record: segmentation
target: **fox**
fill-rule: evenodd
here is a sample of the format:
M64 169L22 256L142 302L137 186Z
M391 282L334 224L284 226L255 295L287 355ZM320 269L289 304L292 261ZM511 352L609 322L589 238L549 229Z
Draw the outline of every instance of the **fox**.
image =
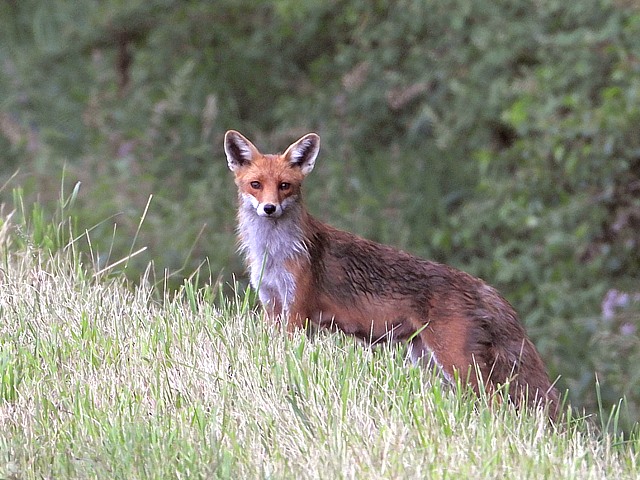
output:
M371 345L402 342L407 344L410 359L437 368L447 382L461 381L479 396L482 389L489 394L504 390L500 386L508 383L507 399L518 409L525 407L543 407L550 418L556 419L560 396L549 378L540 355L526 333L513 307L497 290L478 278L447 265L419 258L396 248L374 242L323 223L309 213L302 200L302 185L305 178L314 168L320 148L320 137L315 133L308 133L293 143L281 154L263 154L239 131L229 130L224 137L224 152L238 190L237 230L239 250L244 256L252 286L256 291L267 316L271 321L284 324L288 333L311 326L341 331Z

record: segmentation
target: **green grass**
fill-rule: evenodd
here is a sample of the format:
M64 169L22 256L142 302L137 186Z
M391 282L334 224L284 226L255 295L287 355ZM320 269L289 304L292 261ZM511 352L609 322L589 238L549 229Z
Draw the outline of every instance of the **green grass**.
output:
M340 335L320 335L310 339L301 334L290 338L266 323L244 293L225 299L215 286L197 289L189 282L176 294L164 294L144 278L138 286L127 285L121 275L94 274L96 267L83 265L73 248L51 255L32 245L12 246L9 224L3 220L0 232L0 478L20 479L65 478L143 479L178 478L299 478L328 479L351 478L573 478L577 479L638 478L638 438L623 443L621 435L598 435L588 420L574 420L555 429L541 414L516 414L509 406L486 407L488 403L446 386L428 372L407 363L400 349L366 349Z

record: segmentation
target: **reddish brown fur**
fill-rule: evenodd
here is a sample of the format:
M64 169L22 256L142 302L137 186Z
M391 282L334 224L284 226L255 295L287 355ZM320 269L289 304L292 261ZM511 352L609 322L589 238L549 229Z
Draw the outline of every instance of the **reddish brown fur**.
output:
M271 298L268 292L260 295L262 300L271 304L271 317L288 311L288 329L292 331L310 321L319 326L335 328L370 343L389 341L411 341L414 349L432 351L438 364L450 379L457 375L479 391L476 368L489 394L506 381L510 382L510 397L517 406L526 398L529 405L546 404L551 418L555 417L559 403L558 395L549 380L540 356L527 336L512 307L497 291L479 279L448 266L421 259L400 251L333 228L317 220L301 207L282 211L282 217L262 219L265 229L299 228L304 253L283 254L284 260L267 266L276 286L281 274L292 274L295 294L284 309L282 297ZM240 193L255 195L249 184L257 180L264 185L259 193L259 202L284 202L284 197L294 196L296 205L300 205L301 170L283 155L262 155L251 145L251 159L234 169ZM262 241L261 233L241 230L242 242L251 246ZM286 196L275 187L282 180L292 184L291 191ZM252 215L246 207L240 214L241 224L245 215ZM253 271L257 262L249 253L248 258ZM274 238L265 237L264 241L274 243Z

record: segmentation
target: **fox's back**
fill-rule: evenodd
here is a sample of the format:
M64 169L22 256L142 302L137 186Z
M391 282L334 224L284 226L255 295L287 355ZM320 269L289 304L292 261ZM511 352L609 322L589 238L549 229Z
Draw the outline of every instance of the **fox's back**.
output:
M367 310L366 304L376 304L376 318L380 317L378 306L384 304L391 313L385 319L389 326L398 326L409 316L418 315L423 322L437 322L444 313L481 321L490 318L505 324L496 325L496 330L508 329L504 336L523 336L524 332L511 305L494 289L481 280L466 273L443 264L423 259L386 245L374 242L324 224L309 216L306 241L311 274L318 296L326 298L324 303L337 305L341 310L352 309L357 313Z

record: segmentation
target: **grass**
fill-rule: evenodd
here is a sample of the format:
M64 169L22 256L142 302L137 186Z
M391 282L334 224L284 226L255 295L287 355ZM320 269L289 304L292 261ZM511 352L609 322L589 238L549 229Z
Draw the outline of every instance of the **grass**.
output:
M368 350L339 335L320 335L311 339L301 334L290 338L265 322L244 291L228 299L214 286L196 289L191 282L171 296L151 285L148 275L136 286L128 285L120 274L94 273L100 269L84 264L72 245L53 255L28 242L12 242L8 214L0 224L0 479L73 478L140 479L185 478L298 478L329 479L352 478L576 478L638 478L638 438L621 443L621 435L598 434L587 419L573 419L556 429L540 413L518 414L506 405L487 408L487 402L443 385L436 377L406 362L401 351L387 348Z

